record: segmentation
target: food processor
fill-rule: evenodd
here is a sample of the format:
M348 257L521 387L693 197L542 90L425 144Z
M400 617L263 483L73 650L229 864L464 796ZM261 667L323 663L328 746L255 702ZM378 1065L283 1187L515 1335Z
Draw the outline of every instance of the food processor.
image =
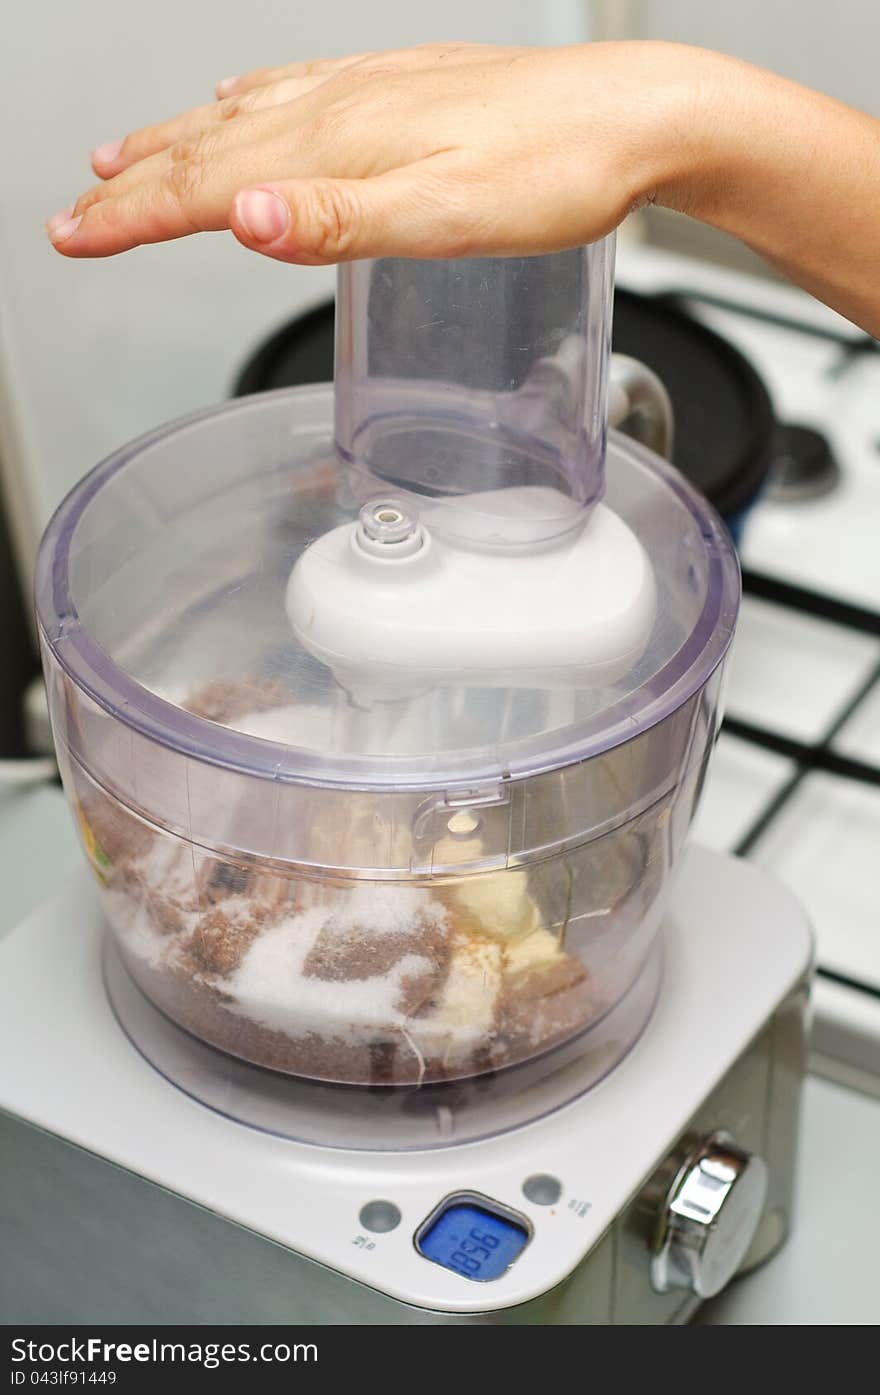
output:
M532 259L358 262L339 269L335 384L257 395L161 428L96 467L61 504L43 539L36 575L38 621L58 760L108 932L84 900L59 939L57 906L27 938L47 936L42 975L62 972L72 989L53 1031L78 1012L81 1060L119 1103L110 1122L77 1090L47 1132L162 1187L190 1215L193 1202L213 1214L224 1253L237 1227L281 1245L290 1259L288 1312L310 1321L678 1321L780 1242L788 1222L810 935L795 904L752 869L684 846L720 721L723 670L736 619L740 583L733 543L709 505L654 450L607 427L608 413L657 446L670 439L669 403L649 372L609 358L614 240ZM48 1082L31 1081L24 1101L0 1101L26 1127Z

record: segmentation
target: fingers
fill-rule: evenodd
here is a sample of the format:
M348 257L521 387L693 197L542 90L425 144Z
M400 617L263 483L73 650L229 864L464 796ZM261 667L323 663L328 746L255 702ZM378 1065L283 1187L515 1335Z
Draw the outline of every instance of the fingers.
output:
M484 199L484 172L492 147L471 154L476 180L463 171L438 199L442 159L456 155L471 138L474 112L463 103L446 122L442 146L437 138L448 86L447 75L434 72L440 61L467 67L458 84L479 116L485 104L484 81L474 64L484 62L484 48L435 45L398 54L290 66L297 72L130 135L125 141L95 153L95 168L109 176L49 222L48 234L58 250L69 257L103 257L143 244L231 226L242 243L278 259L320 264L373 254L365 249L399 243L402 256L453 256L480 219L474 202ZM470 177L472 209L450 195ZM238 191L275 197L248 198L232 208Z
M199 183L210 165L221 169L230 162L237 168L246 148L261 149L275 136L285 132L292 157L301 139L300 123L294 119L283 105L242 115L235 121L219 123L137 161L110 178L94 186L78 198L73 207L74 216L81 216L97 204L128 198L139 186L178 181L181 186Z
M336 177L373 173L368 161L372 149L363 138L353 142L350 119L336 112L319 114L313 119L298 119L291 113L301 105L296 102L242 117L141 160L112 179L94 187L46 226L56 249L71 257L107 256L146 243L227 227L232 200L237 192L265 180L267 171L282 178L306 178L326 172ZM416 158L404 141L398 141L397 164ZM371 131L382 147L383 129L379 119L371 123Z
M224 79L217 84L216 95L221 99L247 92L284 79L312 78L322 81L347 69L365 66L379 70L425 67L444 62L485 62L487 53L501 54L505 51L497 46L479 44L443 43L429 43L386 52L372 51L349 55L343 58L324 59L296 62L279 67L268 67L254 70L244 75Z
M464 189L458 188L452 170L454 154L433 158L365 179L297 179L244 190L235 197L230 220L231 230L244 246L281 261L307 265L323 265L377 256L445 258L467 255L472 243L473 214Z
M277 160L278 152L268 143L251 143L222 161L188 160L170 162L150 178L139 180L118 193L89 202L87 197L67 213L70 217L52 220L46 228L56 250L72 258L88 258L108 256L144 244L173 239L196 232L226 229L229 224L229 210L237 190L258 180L262 172ZM142 161L139 170L166 160L164 154ZM94 192L102 193L118 184L115 180Z
M285 67L260 69L242 78L224 80L219 86L224 89L223 99L191 109L174 118L142 128L121 139L101 144L92 151L91 162L95 175L104 180L111 179L150 156L249 113L284 104L313 92L333 78L350 71L352 80L362 83L406 69L425 68L446 61L469 64L484 60L485 45L424 45L386 54L363 53L342 58L289 64Z
M436 163L430 160L366 179L303 178L253 188L256 172L267 163L264 149L250 147L236 173L210 166L197 175L194 165L174 165L165 179L136 185L122 197L105 200L57 224L51 234L57 250L71 257L101 257L148 243L229 227L245 246L281 261L318 266L370 255L381 245L384 255L461 256L468 220L465 201L444 197L442 172L421 168Z
M83 194L65 215L51 220L47 230L55 246L69 256L104 256L147 242L225 226L232 197L239 190L269 179L307 178L321 174L336 177L364 177L413 162L426 155L425 134L414 124L401 126L383 97L368 101L328 101L315 90L290 102L240 115L143 158Z
M241 190L234 199L229 227L245 247L278 260L305 265L322 265L373 257L445 259L473 256L531 255L576 246L582 239L582 216L570 194L569 175L547 179L540 164L531 180L532 197L513 220L510 215L509 178L506 159L494 167L489 149L475 167L461 150L451 149L384 173L361 179L320 177L271 183ZM547 208L571 205L565 218L548 219Z
M267 85L287 79L315 79L321 82L334 73L374 55L365 52L334 59L319 59L292 63L278 67L266 67L254 70L244 75L227 78L217 83L216 92L218 99L224 99L234 95L239 95Z
M285 79L240 95L192 109L170 120L143 128L118 141L99 146L92 152L91 163L96 174L106 181L146 158L182 141L199 135L213 127L221 126L244 115L280 105L307 94L326 80L317 76Z

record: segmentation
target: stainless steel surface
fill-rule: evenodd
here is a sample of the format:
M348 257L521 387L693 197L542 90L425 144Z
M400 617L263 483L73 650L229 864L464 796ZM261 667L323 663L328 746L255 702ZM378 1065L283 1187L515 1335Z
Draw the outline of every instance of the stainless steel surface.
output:
M651 1269L651 1281L660 1293L681 1288L703 1298L713 1297L721 1291L737 1271L747 1251L762 1215L767 1189L767 1167L760 1157L738 1149L726 1134L715 1134L704 1140L680 1168L664 1204Z

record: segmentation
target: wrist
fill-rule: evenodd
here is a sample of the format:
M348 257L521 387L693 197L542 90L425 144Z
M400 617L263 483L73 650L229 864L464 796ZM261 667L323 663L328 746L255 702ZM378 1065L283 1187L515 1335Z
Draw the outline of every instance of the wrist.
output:
M764 74L749 65L713 51L692 47L664 45L669 51L664 73L659 74L652 102L654 129L643 172L640 199L704 221L713 221L720 201L729 190L744 144L749 144L754 109L753 90Z

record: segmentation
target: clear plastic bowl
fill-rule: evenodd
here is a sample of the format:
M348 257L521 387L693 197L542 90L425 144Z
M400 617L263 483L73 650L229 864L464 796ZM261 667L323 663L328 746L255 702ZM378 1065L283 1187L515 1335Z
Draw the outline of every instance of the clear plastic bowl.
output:
M143 438L92 470L60 506L43 539L35 578L40 637L61 773L120 959L148 1001L236 1069L230 1057L307 1081L338 1084L350 1110L353 1086L401 1087L382 1108L414 1120L413 1086L429 1112L456 1081L456 1109L478 1096L482 1112L456 1138L485 1131L491 1100L499 1100L492 1129L521 1120L530 1093L516 1072L528 1067L544 1092L532 1113L581 1091L623 1055L643 1028L657 987L657 933L718 728L722 670L738 607L739 573L729 537L711 509L669 466L611 433L605 503L625 519L653 560L658 614L648 645L629 671L606 689L438 687L362 710L293 636L283 607L286 578L310 540L358 514L347 463L335 450L331 387L267 393L192 417Z

